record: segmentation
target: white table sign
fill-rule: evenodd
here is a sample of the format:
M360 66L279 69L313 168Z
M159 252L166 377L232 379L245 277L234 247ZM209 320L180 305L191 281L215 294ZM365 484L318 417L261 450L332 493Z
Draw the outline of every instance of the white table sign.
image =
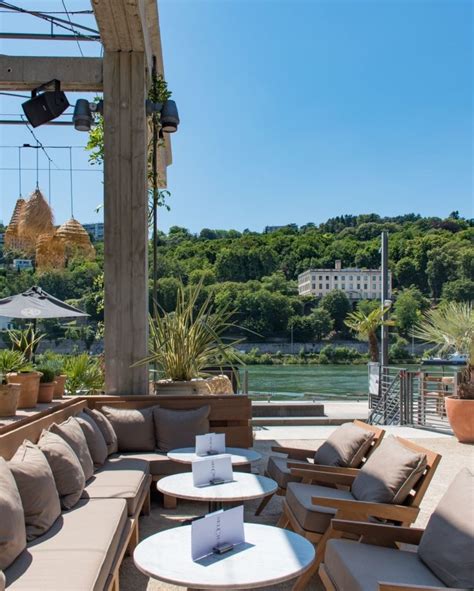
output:
M214 549L227 545L234 547L239 544L245 542L244 526L243 521L243 504L226 511L222 510L209 514L202 518L192 522L191 529L191 547L192 559L195 561L214 553Z
M197 459L192 462L192 469L193 483L195 487L201 487L219 483L230 482L233 480L233 470L232 468L231 455L224 454L220 455Z
M225 433L208 433L208 434L196 436L195 441L195 451L198 456L206 456L216 454L222 454L226 452Z

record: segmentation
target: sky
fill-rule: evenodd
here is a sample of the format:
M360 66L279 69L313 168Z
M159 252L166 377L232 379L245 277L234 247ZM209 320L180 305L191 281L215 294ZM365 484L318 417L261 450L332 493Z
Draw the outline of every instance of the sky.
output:
M473 4L472 0L159 0L159 5L166 79L180 110L181 126L172 137L173 163L168 172L171 212L160 211L159 227L165 231L175 224L197 232L203 227L261 230L268 225L318 223L337 215L375 212L381 215L395 215L412 212L443 217L455 209L468 218L474 216L473 163ZM73 213L82 223L101 221L102 173L88 164L88 154L82 149L88 136L71 128L39 127L34 132L45 146L73 146L72 192ZM71 217L69 149L46 149L53 161L49 178L47 156L39 154L39 185L52 204L58 224ZM19 192L18 148L0 148L0 220L8 222ZM0 40L0 53L26 55L81 55L77 43ZM48 32L48 25L31 17L0 13L0 31ZM22 149L22 195L28 195L36 186L36 149ZM0 127L0 146L15 146L36 142L26 127L4 125ZM13 119L21 113L21 98L0 96L0 119ZM62 11L62 0L10 0L21 7ZM82 42L83 55L100 56L101 44ZM91 8L88 0L64 0L71 11ZM76 22L94 26L93 16L71 15ZM86 94L69 95L71 103Z

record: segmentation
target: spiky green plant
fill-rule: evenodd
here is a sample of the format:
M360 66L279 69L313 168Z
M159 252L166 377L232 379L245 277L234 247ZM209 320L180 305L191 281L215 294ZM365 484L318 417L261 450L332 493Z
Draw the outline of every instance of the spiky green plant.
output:
M0 383L2 384L6 383L6 374L12 372L18 372L27 370L29 367L27 361L25 357L21 351L16 351L4 349L0 351Z
M382 308L377 308L366 314L359 310L354 311L348 314L344 322L346 326L355 332L358 339L368 341L369 349L370 360L374 362L379 362L379 345L377 335L377 330L383 325L393 325L393 321L387 320L384 321L384 317L388 311L389 307Z
M232 321L235 311L230 306L214 308L212 292L205 295L202 282L187 288L182 284L178 288L176 309L169 313L157 305L157 313L155 318L150 318L150 340L149 345L150 355L134 365L153 363L164 377L176 381L185 381L205 376L204 368L214 365L220 366L241 363L241 359L235 351L235 347L244 339L228 339L223 335L231 329L238 328Z
M20 351L23 353L27 361L32 361L35 352L38 346L40 341L44 338L45 334L38 332L32 324L30 324L24 329L15 329L7 330L7 334L13 350Z
M418 324L414 327L413 335L421 340L434 345L440 355L452 353L458 353L467 355L468 359L467 365L462 373L458 389L459 397L474 399L474 391L473 375L474 371L474 308L472 302L448 302L426 312Z
M77 395L80 391L89 394L102 389L104 382L104 378L101 364L99 359L88 355L86 352L81 354L72 356L66 358L64 364L64 372L67 377L66 382L66 389L72 395Z

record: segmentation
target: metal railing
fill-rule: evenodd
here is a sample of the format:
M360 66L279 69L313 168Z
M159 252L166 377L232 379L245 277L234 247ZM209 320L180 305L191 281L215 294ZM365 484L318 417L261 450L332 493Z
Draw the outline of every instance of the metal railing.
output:
M369 423L380 425L404 425L428 429L445 433L452 433L446 413L445 404L445 397L454 393L457 386L458 374L454 372L447 373L442 370L431 370L427 371L411 370L386 366L380 369L379 396L372 396L370 402L371 411L369 417Z

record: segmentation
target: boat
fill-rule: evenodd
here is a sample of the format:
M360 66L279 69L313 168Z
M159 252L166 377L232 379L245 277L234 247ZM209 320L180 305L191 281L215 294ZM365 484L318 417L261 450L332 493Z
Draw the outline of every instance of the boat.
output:
M422 360L422 365L437 366L443 366L447 365L460 366L466 365L468 361L468 356L457 352L443 358L441 357L433 357L426 359Z

